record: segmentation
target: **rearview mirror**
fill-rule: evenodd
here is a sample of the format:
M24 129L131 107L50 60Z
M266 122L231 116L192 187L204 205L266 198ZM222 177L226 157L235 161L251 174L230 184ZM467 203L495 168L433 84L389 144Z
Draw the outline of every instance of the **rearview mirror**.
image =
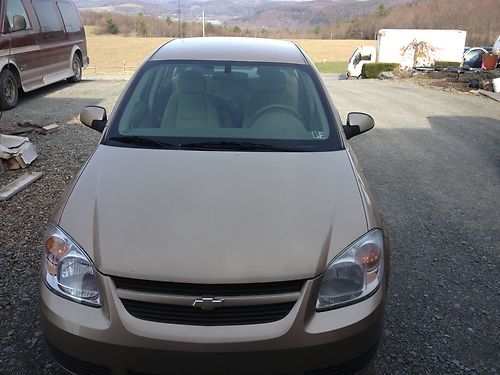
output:
M80 121L85 125L93 129L102 133L106 126L107 122L107 116L105 108L98 106L86 106L80 113Z
M355 136L368 131L374 127L375 125L374 119L369 115L364 113L358 112L350 112L347 117L347 125L343 125L345 135L347 139L349 139Z

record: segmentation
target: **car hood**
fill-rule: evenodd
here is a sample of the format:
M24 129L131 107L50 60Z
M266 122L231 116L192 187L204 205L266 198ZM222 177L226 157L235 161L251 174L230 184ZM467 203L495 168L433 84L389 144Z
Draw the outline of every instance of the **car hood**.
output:
M58 223L90 256L101 273L124 277L192 283L235 283L276 281L309 278L321 274L330 260L351 242L366 232L367 226L358 186L346 151L297 153L162 150L116 147L100 145L87 164L66 203Z

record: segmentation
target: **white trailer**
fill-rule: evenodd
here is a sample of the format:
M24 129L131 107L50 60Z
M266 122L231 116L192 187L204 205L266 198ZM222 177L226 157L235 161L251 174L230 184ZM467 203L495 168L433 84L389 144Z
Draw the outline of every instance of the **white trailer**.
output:
M415 49L410 46L419 42L424 47L425 53L421 56L417 56L416 60L418 66L430 66L436 61L450 61L462 63L462 60L466 37L466 31L458 30L405 29L380 29L377 34L377 43L376 47L370 46L361 46L357 48L349 60L347 77L358 77L361 75L362 67L365 63L376 62L400 64L402 68L413 68L415 60Z

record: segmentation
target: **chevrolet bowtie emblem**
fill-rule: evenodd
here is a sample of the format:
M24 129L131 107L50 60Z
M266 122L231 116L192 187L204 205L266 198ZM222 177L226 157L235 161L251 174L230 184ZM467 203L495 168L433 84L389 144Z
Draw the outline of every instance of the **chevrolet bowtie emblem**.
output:
M210 297L203 297L201 298L195 299L192 305L194 307L200 308L203 310L212 310L215 308L221 307L223 303L224 299L218 299Z

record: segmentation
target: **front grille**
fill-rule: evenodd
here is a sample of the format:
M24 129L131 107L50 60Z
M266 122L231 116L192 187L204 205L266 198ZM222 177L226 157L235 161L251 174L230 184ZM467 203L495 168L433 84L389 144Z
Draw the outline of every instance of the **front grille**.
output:
M157 293L175 295L193 296L197 297L206 296L215 296L219 297L230 296L244 296L255 295L278 294L300 292L305 280L298 280L278 282L240 284L198 284L178 283L155 281L117 277L113 277L113 281L118 289L130 290L142 292Z
M122 301L127 311L132 315L137 318L150 321L175 324L208 326L231 325L256 324L273 322L284 318L293 307L294 302L274 304L224 307L212 310L203 310L189 306L173 305L154 303L123 299Z
M112 374L109 368L102 366L86 362L68 355L65 353L59 350L49 343L48 344L49 350L52 356L57 363L62 367L68 371L74 374L83 375L110 375Z

